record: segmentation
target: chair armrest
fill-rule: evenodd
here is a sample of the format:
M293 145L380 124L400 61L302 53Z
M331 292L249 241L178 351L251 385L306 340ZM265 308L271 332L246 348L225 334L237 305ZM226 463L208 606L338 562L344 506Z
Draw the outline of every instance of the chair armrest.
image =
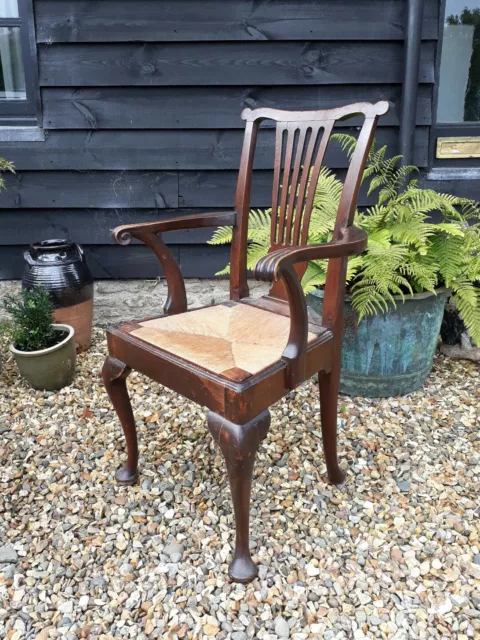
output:
M254 268L254 277L258 280L273 282L279 281L284 269L297 263L313 260L345 257L359 254L367 247L367 236L366 232L355 227L349 227L341 231L341 238L333 242L315 245L308 245L300 247L296 246L281 248L259 259Z
M140 239L138 234L151 233L157 234L172 231L186 229L208 227L235 225L237 215L235 211L230 211L226 212L213 212L183 216L159 221L126 225L122 225L113 229L113 236L116 242L121 245L128 245L133 237Z
M317 259L341 258L361 253L367 245L367 233L352 226L340 232L340 239L330 243L302 246L293 246L279 249L260 259L254 267L254 277L258 280L275 282L282 278L288 297L290 312L290 331L287 345L281 357L287 362L287 383L290 388L294 388L297 384L305 379L306 353L308 341L308 316L305 296L302 289L300 280L294 267L296 263Z
M235 211L228 212L212 212L178 217L159 221L126 225L121 225L113 230L113 237L116 242L123 246L130 244L132 238L136 238L151 248L162 266L167 281L168 293L167 300L164 306L164 312L168 315L185 312L187 308L187 302L184 279L179 266L159 234L165 232L184 229L230 225L235 225L237 215Z

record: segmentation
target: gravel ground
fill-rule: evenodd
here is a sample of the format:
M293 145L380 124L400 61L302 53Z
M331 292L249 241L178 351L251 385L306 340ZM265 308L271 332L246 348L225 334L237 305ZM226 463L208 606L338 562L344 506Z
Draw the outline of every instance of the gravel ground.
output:
M233 519L223 463L206 429L206 411L134 372L129 378L141 447L141 478L138 487L116 487L113 474L124 457L123 436L99 377L106 346L100 329L90 353L80 357L74 386L57 393L34 392L24 385L11 362L6 362L0 381L0 638L63 638L206 638L306 640L312 638L480 638L480 434L479 430L480 372L475 364L438 358L424 390L397 400L340 399L340 457L349 479L343 488L327 486L321 443L318 393L312 380L272 408L272 428L258 455L252 510L252 540L260 577L249 586L231 584L225 576L233 544Z

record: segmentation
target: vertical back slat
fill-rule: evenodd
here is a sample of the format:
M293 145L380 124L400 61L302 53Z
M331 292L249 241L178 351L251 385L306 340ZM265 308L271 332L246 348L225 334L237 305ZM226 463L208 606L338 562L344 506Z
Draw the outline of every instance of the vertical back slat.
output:
M341 228L352 225L364 168L373 139L376 125L377 118L366 118L358 138L356 147L351 159L345 180L340 200L337 218L334 232L338 232Z
M295 216L295 209L297 200L298 184L299 175L302 167L302 161L304 153L304 146L307 132L309 129L308 123L300 124L298 139L296 149L294 165L286 211L286 218L287 220L285 236L285 244L289 245L293 244L292 229Z
M292 159L294 156L294 146L296 131L297 130L296 123L288 123L286 129L287 133L285 157L283 170L281 173L282 177L281 188L281 193L278 225L276 237L276 243L278 247L284 244L284 235L287 210L287 201L290 183L290 176L292 163ZM276 162L278 162L278 158L276 158Z
M314 152L317 147L317 142L322 126L316 123L308 123L311 127L311 134L303 161L304 163L298 192L295 217L295 221L292 244L299 244L300 232L304 211L306 190L309 183L310 172L312 160L314 157Z
M335 122L336 121L332 120L325 123L322 137L314 162L308 184L306 201L303 210L302 230L301 233L300 244L307 244L309 226L314 197L321 167L326 150Z
M280 124L282 123L277 123L276 133L275 152L274 170L272 194L272 213L271 236L270 242L273 247L276 243L278 224L278 215L279 195L281 186L280 182L281 178L281 169L283 145L283 136L286 128Z

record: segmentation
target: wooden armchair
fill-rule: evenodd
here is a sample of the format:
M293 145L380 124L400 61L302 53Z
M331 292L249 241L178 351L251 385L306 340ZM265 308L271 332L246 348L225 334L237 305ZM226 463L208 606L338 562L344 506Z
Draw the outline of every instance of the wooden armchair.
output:
M298 112L264 108L244 111L242 116L246 123L234 211L184 216L164 221L119 226L113 233L118 244L127 245L134 237L149 246L160 260L168 285L168 297L162 316L115 326L108 331L109 354L103 368L104 383L125 432L128 455L126 464L117 471L116 480L122 484L133 484L137 479L138 448L135 422L126 386L126 378L132 368L208 408L208 427L223 453L229 477L236 524L236 548L228 573L235 582L250 582L258 573L249 551L249 513L251 484L256 451L270 425L269 406L315 373L319 373L323 444L329 481L342 484L345 475L338 465L336 449L337 411L343 329L343 307L348 256L360 253L367 244L366 234L352 226L361 177L379 117L388 111L388 102L373 104L361 103L330 110ZM168 230L233 225L231 255L230 302L188 311L184 282L179 267L159 235ZM271 250L255 265L254 278L272 283L270 294L258 299L249 298L246 263L247 234L253 161L259 124L267 118L276 121L276 139L272 205ZM344 184L332 243L307 246L307 236L314 195L321 165L335 122L356 115L365 116ZM322 318L307 308L300 281L309 260L329 258Z

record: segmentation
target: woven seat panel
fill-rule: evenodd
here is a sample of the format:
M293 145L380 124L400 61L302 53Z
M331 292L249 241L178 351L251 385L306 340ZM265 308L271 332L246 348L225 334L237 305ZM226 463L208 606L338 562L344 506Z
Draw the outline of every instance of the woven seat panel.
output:
M200 309L176 315L140 322L140 328L133 330L130 334L212 372L239 381L257 373L280 360L283 351L287 343L290 329L290 319L249 305L229 303ZM309 342L318 337L314 334L308 333Z

